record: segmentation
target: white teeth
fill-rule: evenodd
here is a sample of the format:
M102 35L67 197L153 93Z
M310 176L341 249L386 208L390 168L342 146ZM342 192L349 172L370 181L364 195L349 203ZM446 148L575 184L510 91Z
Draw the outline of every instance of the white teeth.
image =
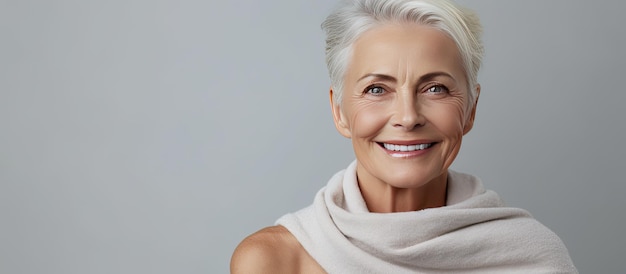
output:
M423 150L432 146L432 144L426 144L408 145L410 146L402 145L398 145L383 143L384 148L388 150L395 151L404 151L402 152L410 151Z

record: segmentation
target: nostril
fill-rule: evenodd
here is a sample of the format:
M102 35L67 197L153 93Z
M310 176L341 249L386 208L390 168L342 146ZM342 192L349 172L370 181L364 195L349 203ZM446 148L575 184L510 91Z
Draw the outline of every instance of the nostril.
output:
M400 127L404 128L408 130L411 130L415 128L423 126L425 124L425 120L422 116L416 115L417 116L409 117L405 117L396 123L394 123L395 128L396 127Z

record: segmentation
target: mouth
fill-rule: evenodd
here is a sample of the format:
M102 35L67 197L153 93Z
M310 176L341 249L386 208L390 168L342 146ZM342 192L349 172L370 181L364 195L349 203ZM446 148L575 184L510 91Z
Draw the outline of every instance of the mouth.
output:
M376 142L380 147L384 149L389 155L395 158L399 157L402 158L411 157L415 157L424 154L430 148L437 144L437 142L420 141L414 142L399 142L388 143L384 142Z
M431 147L436 143L426 143L410 145L400 145L388 143L384 143L378 142L378 146L379 145L385 149L390 151L401 152L406 152L423 150Z

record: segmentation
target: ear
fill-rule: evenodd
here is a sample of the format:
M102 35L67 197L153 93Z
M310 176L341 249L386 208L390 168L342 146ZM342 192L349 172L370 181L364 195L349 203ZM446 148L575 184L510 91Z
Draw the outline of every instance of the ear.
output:
M466 134L472 129L474 122L476 111L478 101L481 89L481 88L480 84L476 84L476 98L474 102L469 116L464 127L464 135Z
M351 134L350 129L346 120L341 110L341 107L339 103L334 102L334 100L333 91L331 87L329 94L330 98L330 103L333 116L334 123L336 127L336 128L341 135L347 138L351 138Z

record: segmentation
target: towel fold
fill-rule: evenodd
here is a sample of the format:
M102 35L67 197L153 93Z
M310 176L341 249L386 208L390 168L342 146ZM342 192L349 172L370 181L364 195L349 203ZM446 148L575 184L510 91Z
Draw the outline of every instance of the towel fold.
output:
M293 234L311 256L329 273L577 273L566 248L558 236L537 221L525 210L505 206L496 193L485 189L479 179L471 175L449 171L448 181L447 206L410 212L386 213L370 213L358 187L355 161L346 169L335 174L324 188L318 192L312 205L301 210L281 217L276 223L285 227Z

